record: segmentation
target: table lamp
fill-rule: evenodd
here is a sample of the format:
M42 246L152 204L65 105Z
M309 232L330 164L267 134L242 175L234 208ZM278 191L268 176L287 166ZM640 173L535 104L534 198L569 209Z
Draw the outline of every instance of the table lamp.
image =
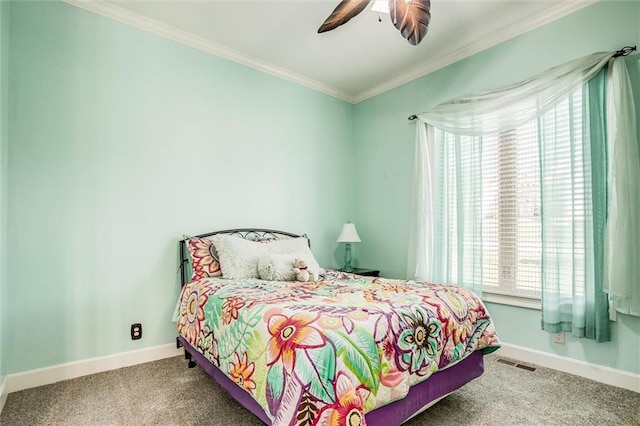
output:
M342 243L346 243L345 252L345 264L341 271L348 272L354 272L351 263L352 258L351 255L351 243L362 242L356 230L355 224L349 222L344 224L343 224L341 232L336 242Z

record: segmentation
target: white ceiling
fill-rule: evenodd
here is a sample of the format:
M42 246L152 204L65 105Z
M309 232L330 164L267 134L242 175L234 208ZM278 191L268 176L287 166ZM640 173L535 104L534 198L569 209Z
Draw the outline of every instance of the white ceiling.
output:
M193 1L177 0L150 1L146 0L64 0L70 3L171 39L296 82L350 102L356 103L490 47L591 4L596 0L432 0L429 32L418 46L409 45L391 23L389 15L382 15L382 22L378 22L379 13L367 9L344 25L330 32L318 34L317 29L340 0L236 0L232 1L208 0Z

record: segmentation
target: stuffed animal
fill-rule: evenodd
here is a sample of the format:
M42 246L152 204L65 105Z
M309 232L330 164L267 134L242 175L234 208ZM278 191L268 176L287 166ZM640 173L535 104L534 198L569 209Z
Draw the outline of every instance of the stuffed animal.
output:
M302 259L294 259L293 264L294 268L293 270L296 276L296 281L303 282L311 281L315 281L315 278L313 274Z

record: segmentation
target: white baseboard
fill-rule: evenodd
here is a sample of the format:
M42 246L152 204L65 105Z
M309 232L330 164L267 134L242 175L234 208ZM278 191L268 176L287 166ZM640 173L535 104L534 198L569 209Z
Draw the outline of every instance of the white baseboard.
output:
M634 391L640 393L640 374L636 374L608 367L577 360L570 358L544 352L506 343L501 343L501 348L495 353L501 356L512 358L525 362L583 377L606 384Z
M54 366L7 375L0 385L0 413L9 393L83 376L181 355L183 351L172 344L164 345L62 364ZM496 354L583 377L603 383L630 390L640 393L640 375L544 352L507 343L501 343L501 348Z
M175 356L182 354L182 350L176 348L175 343L169 344L115 354L106 356L82 360L8 375L5 380L6 384L6 392L9 393L54 383L79 377L153 361Z
M8 395L7 386L6 387L7 382L7 378L5 376L0 384L0 415L6 401Z

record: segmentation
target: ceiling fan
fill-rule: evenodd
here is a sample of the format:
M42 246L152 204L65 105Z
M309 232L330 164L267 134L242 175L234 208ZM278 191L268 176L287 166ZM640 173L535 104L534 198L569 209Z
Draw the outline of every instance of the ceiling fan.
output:
M431 18L430 9L430 0L388 0L389 11L392 22L402 35L412 45L418 45L427 33L429 23ZM352 18L356 16L360 13L367 7L371 0L342 0L330 15L320 27L318 33L330 31L346 23Z

